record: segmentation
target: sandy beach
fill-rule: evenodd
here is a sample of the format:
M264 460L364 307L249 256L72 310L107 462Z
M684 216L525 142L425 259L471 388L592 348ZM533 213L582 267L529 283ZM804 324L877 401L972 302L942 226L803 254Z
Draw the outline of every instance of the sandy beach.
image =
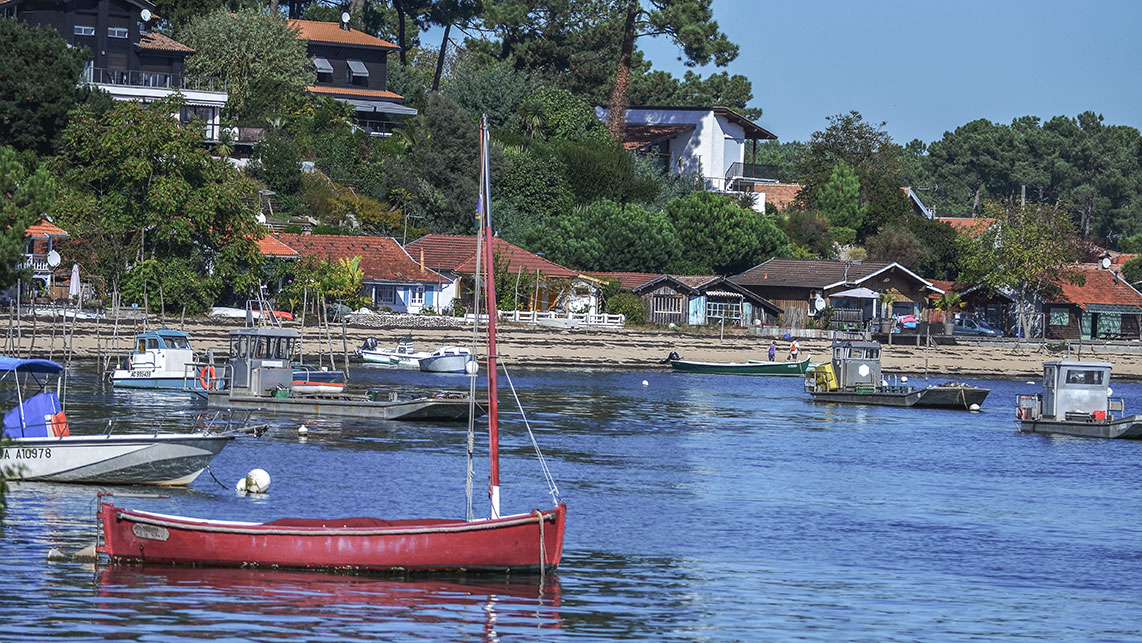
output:
M661 329L586 329L564 330L501 323L499 337L501 358L517 366L647 369L666 369L659 362L672 351L689 360L729 362L764 359L770 340L738 330L720 337L719 333ZM922 346L896 344L884 346L883 361L886 372L954 377L1000 377L1039 380L1043 361L1065 357L1058 345L1008 342ZM331 351L340 369L347 349L352 364L354 349L372 335L381 347L393 345L407 333L411 333L418 349L427 350L447 344L468 345L471 341L471 328L370 328L352 325L332 325L327 332L311 325L303 329L298 322L285 322L285 327L303 331L302 352L306 363L328 362ZM112 355L111 366L131 350L135 333L162 327L160 319L146 321L120 321L116 330L112 321L80 320L74 324L74 339L70 342L71 358L86 360ZM15 322L0 330L3 353L66 360L69 352L64 337L72 332L71 323L42 317L34 323L25 316L19 326L20 343L16 342L17 331ZM242 326L242 320L196 319L167 319L167 327L189 331L195 349L204 352L212 347L218 356L226 354L228 330ZM1142 352L1125 352L1107 345L1083 345L1081 358L1114 362L1114 377L1121 379L1142 379ZM816 360L828 358L828 340L801 339L801 348ZM785 359L789 341L779 339L777 360ZM1069 358L1080 357L1073 349Z

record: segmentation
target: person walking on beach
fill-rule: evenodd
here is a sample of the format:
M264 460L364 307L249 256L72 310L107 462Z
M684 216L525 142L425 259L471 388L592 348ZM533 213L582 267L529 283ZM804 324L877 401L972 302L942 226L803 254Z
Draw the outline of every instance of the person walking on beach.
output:
M775 361L775 355L777 347L775 341L771 340L768 350L768 358L770 362Z
M797 361L799 353L799 344L796 339L793 339L790 346L789 350L789 354L787 360Z

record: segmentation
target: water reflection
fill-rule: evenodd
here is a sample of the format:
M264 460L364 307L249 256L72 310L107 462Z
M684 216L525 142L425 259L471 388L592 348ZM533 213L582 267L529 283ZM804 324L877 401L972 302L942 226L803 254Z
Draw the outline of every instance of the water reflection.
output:
M408 632L422 625L435 633L451 632L454 637L496 640L500 637L560 628L561 585L558 577L435 577L399 579L302 571L184 568L164 566L113 565L100 568L95 574L95 594L100 615L95 633L111 634L129 627L141 634L179 637L221 631L250 638L311 640L325 633L339 640L383 637L385 632Z

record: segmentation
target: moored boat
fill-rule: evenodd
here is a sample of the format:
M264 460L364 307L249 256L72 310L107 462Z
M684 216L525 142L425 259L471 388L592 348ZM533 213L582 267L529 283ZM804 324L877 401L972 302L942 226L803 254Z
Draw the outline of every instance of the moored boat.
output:
M108 377L115 388L162 388L177 389L202 387L193 366L196 358L190 343L190 335L185 332L168 329L160 329L136 334L135 349L127 359L126 368L116 368Z
M419 369L421 360L429 356L429 352L415 350L412 339L411 332L400 340L395 347L378 348L376 339L372 337L367 338L364 344L357 348L356 352L365 363L394 368Z
M200 432L184 433L112 434L72 435L70 422L60 400L62 366L50 360L0 357L0 378L16 380L19 404L4 415L2 433L7 442L0 447L0 465L10 479L98 484L145 484L171 486L187 485L195 479L209 463L235 436ZM48 391L53 379L57 390ZM26 397L25 392L38 391Z
M461 373L476 374L478 368L475 355L466 347L456 346L445 346L435 350L427 357L420 360L419 367L421 371L437 373Z
M1142 439L1142 416L1134 415L1126 416L1124 399L1113 397L1110 380L1113 364L1105 362L1058 360L1044 363L1043 391L1038 394L1017 396L1016 423L1021 432L1056 434L1114 439Z
M744 363L736 362L706 362L677 359L670 360L671 368L676 372L733 374L747 375L790 376L794 377L803 375L810 366L810 355L798 362L788 361L784 362L753 360Z
M350 395L343 391L343 384L294 379L294 370L288 361L300 336L293 329L262 328L242 328L230 330L230 356L219 378L227 384L225 388L194 390L199 395L205 397L209 408L269 411L273 413L319 415L381 420L433 420L456 421L467 419L470 412L469 395L460 392L370 391Z
M500 506L495 294L494 281L488 274L492 265L490 217L488 213L488 133L486 119L481 123L481 181L479 254L485 267L483 274L488 309L487 344L490 518L475 518L470 515L465 519L384 520L376 518L346 518L328 519L290 518L263 523L197 519L118 508L101 495L98 517L103 530L103 544L97 549L115 562L146 562L237 567L326 568L380 571L441 571L543 573L557 566L562 556L566 511L545 464L542 468L556 507L503 517Z
M978 410L991 390L961 383L948 383L922 388L909 386L905 377L898 383L889 384L883 377L881 366L881 344L873 341L837 341L833 343L831 362L817 366L806 372L805 388L814 401L906 407L919 407Z

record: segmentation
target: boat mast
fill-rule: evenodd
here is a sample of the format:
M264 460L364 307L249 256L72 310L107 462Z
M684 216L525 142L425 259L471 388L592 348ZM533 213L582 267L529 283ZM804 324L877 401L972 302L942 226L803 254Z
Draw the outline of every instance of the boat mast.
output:
M480 199L483 217L482 224L485 243L483 248L486 307L488 317L487 334L487 369L489 444L490 476L489 485L489 495L491 503L491 518L500 518L500 491L498 445L497 356L496 339L496 294L494 280L493 247L494 233L490 216L490 194L489 133L486 114L481 118L480 149L481 174Z

